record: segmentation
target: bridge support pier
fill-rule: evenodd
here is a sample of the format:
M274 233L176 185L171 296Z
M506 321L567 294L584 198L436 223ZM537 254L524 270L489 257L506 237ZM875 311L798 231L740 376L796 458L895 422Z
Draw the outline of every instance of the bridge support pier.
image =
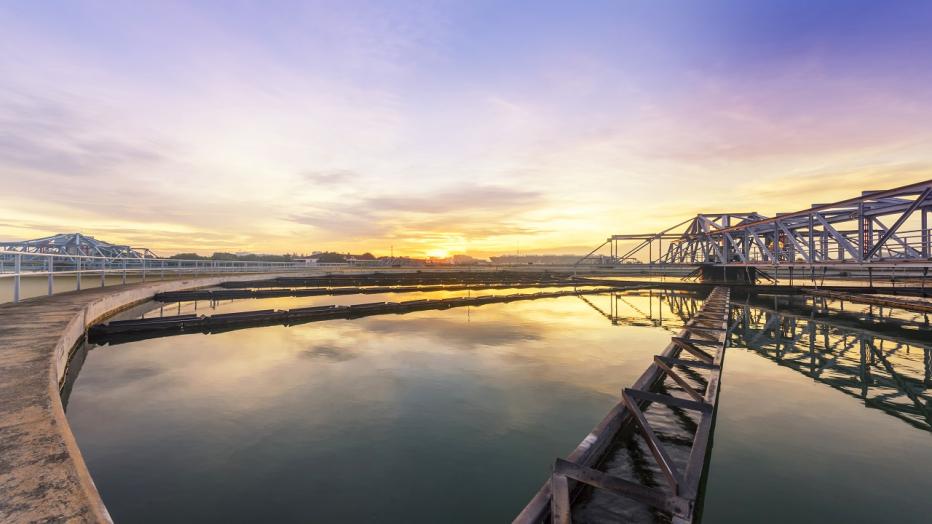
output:
M700 280L705 283L756 283L759 271L755 267L741 266L727 266L712 264L704 264L700 266Z

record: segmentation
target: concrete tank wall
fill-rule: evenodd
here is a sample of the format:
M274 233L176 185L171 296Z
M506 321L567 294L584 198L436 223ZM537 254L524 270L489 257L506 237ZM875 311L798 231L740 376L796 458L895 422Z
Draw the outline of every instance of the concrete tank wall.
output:
M83 341L87 327L121 310L151 299L156 293L216 285L222 282L296 275L292 274L255 274L186 278L99 288L30 299L16 304L0 304L0 522L68 521L73 522L110 522L110 517L87 469L66 419L59 391L73 349ZM309 271L307 275L320 275L321 271Z

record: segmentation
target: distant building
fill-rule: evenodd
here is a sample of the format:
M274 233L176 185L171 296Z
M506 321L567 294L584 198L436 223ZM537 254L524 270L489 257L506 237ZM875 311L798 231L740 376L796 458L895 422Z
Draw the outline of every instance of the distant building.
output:
M383 265L378 259L372 258L359 258L355 256L351 256L346 259L346 263L352 266L358 266L375 267Z
M500 265L561 265L559 266L573 265L583 257L580 255L502 255L489 257L493 264Z
M342 254L330 252L315 252L311 256L293 259L294 261L313 267L335 267L356 266L375 267L387 265L382 260L375 257L370 253L365 253L360 255L346 254Z

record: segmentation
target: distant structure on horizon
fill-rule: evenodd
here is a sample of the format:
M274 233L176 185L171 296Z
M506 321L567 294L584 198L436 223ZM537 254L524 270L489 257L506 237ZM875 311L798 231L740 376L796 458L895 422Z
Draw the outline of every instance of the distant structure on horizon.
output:
M582 255L563 254L561 255L507 255L495 256L489 257L492 263L498 265L573 265L581 259Z
M334 252L314 252L312 255L293 259L295 263L303 263L308 266L316 267L335 266L344 266L348 265L355 266L382 266L387 265L384 261L376 258L370 253L365 253L361 255L346 254L342 254Z
M68 233L30 240L11 242L0 242L0 249L25 253L88 256L116 259L120 258L201 260L248 261L256 260L290 262L311 267L330 267L345 266L368 267L409 267L462 266L513 265L570 266L578 263L583 256L571 254L549 255L508 255L492 256L487 260L464 254L456 254L446 257L415 258L403 256L375 256L369 252L358 254L316 251L309 255L267 255L241 251L232 253L215 252L211 255L201 255L197 253L180 253L167 257L160 257L148 249L114 244L79 233ZM609 263L612 259L608 257L595 256L589 258L588 263Z

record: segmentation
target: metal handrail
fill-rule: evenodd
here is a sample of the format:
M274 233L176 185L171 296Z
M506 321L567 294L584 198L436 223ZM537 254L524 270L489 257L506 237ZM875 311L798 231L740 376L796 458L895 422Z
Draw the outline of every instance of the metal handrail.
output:
M31 253L0 249L0 279L13 278L13 303L19 302L21 291L21 277L26 276L37 276L46 275L48 279L48 295L54 294L54 276L75 276L75 290L81 290L82 275L89 274L100 275L101 288L105 285L106 275L122 275L121 284L126 284L127 275L139 275L145 283L148 274L158 273L161 279L165 274L186 275L234 273L259 273L300 271L310 269L305 263L292 262L171 259L159 258L110 257L48 253Z

